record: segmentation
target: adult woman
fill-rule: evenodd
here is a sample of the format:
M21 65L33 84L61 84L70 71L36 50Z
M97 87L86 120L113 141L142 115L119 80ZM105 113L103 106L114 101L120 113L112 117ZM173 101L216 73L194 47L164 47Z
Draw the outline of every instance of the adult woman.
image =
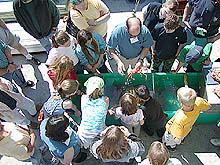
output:
M105 67L104 55L104 52L106 48L106 44L101 35L95 32L92 33L86 30L80 30L77 35L77 40L79 44L76 49L76 54L80 60L81 64L86 68L88 72L92 72L96 75L100 74L97 72L106 73L108 72L106 65Z
M85 29L91 32L96 32L102 35L104 39L106 39L107 33L107 21L108 21L110 17L110 13L108 7L100 0L72 0L72 6L70 10L70 13L71 19L73 22L80 30Z
M95 142L91 147L91 151L93 155L97 158L102 160L104 162L128 162L132 159L143 154L145 150L143 143L135 134L130 134L127 128L123 126L116 126L112 125L114 126L110 126L104 130L101 134L101 139Z
M69 125L69 121L67 117L65 115L61 114L62 115L54 115L48 118L43 120L40 127L40 134L41 138L45 143L48 147L51 153L54 157L59 159L63 164L68 165L72 162L78 163L81 162L86 159L87 155L86 153L80 152L80 141L75 132Z

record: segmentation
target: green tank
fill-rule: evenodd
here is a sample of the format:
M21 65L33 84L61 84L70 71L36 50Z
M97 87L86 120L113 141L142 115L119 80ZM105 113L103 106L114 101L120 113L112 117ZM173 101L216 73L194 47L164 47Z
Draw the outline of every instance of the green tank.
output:
M162 107L163 111L167 114L170 119L180 107L180 105L177 99L176 92L179 88L184 86L184 74L159 73L152 73L145 75L140 76L139 74L134 74L134 80L129 79L128 81L125 76L121 76L118 74L114 74L109 73L99 75L104 79L105 83L105 95L110 98L110 108L114 106L118 105L119 99L121 93L124 88L137 86L138 85L146 85L149 89L152 97L159 101ZM204 74L202 73L187 73L187 79L189 87L194 89L200 97L205 97L206 93ZM197 118L197 123L208 124L215 124L220 118L220 113L201 113L198 119ZM85 93L86 89L83 85L86 80L93 75L78 75L78 79L80 84L80 90ZM107 116L106 120L106 124L109 125L113 124L118 125L120 124L120 120L115 120L113 116ZM77 106L80 110L80 96L74 96L73 101ZM79 122L79 119L76 120Z

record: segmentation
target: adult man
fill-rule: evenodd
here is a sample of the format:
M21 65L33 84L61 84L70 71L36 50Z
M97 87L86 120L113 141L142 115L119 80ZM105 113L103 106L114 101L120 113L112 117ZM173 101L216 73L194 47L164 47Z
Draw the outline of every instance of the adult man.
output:
M72 3L74 7L70 11L71 18L74 23L80 30L85 29L91 32L96 32L102 35L105 40L107 33L107 21L109 20L110 16L110 12L107 6L100 0L72 0Z
M55 4L50 0L14 0L13 3L14 14L17 20L17 21L24 29L26 31L31 35L38 40L45 49L47 53L48 53L51 48L50 38L54 33L59 22L59 12Z
M142 12L143 20L143 24L147 26L148 30L149 29L151 33L152 31L156 25L156 24L160 22L160 23L163 22L166 16L174 13L176 10L179 4L177 0L168 0L163 4L156 2L152 2L147 5L144 8L143 6Z
M25 56L27 60L37 65L40 65L41 62L37 59L32 56L32 55L28 53L27 49L19 43L20 39L17 35L13 35L7 27L3 20L0 17L0 38L3 42L17 50L23 55Z
M190 42L195 39L197 45L203 46L208 42L213 42L220 38L219 28L220 26L220 0L188 0L188 2L185 7L182 22L193 32L190 36L191 38ZM189 16L189 21L188 19Z
M11 54L10 50L6 44L1 40L0 41L0 76L4 77L5 78L11 82L12 82L12 78L16 83L16 84L20 86L21 87L25 87L30 86L30 87L34 86L34 82L29 80L27 81L25 81L22 73L20 69L16 69L16 65L14 64L12 55Z
M128 67L130 65L135 69L141 66L146 60L145 58L147 54L149 49L152 45L153 44L153 40L151 35L149 31L146 27L146 26L142 24L139 18L135 17L131 17L127 19L126 24L121 24L116 26L113 31L109 40L108 44L108 48L110 53L112 57L115 61L117 65L117 69L110 63L113 72L117 71L121 76Z
M9 81L1 77L0 78L0 118L4 120L4 121L13 122L17 124L26 125L32 126L32 128L38 126L36 118L35 120L34 118L38 113L36 109L34 101L26 97L20 93L19 92L15 92L13 88L14 88L12 83ZM28 115L28 118L25 116L22 114ZM22 110L23 114L21 112Z

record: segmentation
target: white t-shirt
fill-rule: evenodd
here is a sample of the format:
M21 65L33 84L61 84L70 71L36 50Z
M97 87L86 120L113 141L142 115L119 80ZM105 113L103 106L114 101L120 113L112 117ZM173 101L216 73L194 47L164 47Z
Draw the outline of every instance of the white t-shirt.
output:
M144 117L143 113L141 109L138 109L136 113L128 116L129 115L126 115L122 114L121 107L117 107L119 108L116 108L115 116L116 118L120 118L122 122L126 123L124 124L133 125L137 125L141 122L140 121L144 119Z
M75 40L71 35L70 37L71 43L69 47L63 47L61 46L57 48L52 48L49 53L48 58L46 62L46 65L52 65L55 61L56 60L62 56L68 56L72 61L73 59L74 67L79 61L79 60L75 53Z

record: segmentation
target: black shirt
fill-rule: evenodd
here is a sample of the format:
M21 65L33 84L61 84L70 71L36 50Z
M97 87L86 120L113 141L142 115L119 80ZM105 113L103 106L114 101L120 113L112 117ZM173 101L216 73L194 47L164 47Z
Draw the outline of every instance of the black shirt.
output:
M174 58L177 52L178 48L180 44L184 44L187 40L187 34L183 27L179 27L172 33L167 33L165 30L163 22L156 25L156 26L152 32L152 36L154 40L155 42L156 40L155 47L155 54L158 58L166 60L167 59Z
M145 121L144 125L145 124L149 127L154 127L156 129L162 128L165 124L167 120L167 116L162 110L160 103L151 97L150 100L146 101L144 105L140 107L143 111L144 116L145 120Z

